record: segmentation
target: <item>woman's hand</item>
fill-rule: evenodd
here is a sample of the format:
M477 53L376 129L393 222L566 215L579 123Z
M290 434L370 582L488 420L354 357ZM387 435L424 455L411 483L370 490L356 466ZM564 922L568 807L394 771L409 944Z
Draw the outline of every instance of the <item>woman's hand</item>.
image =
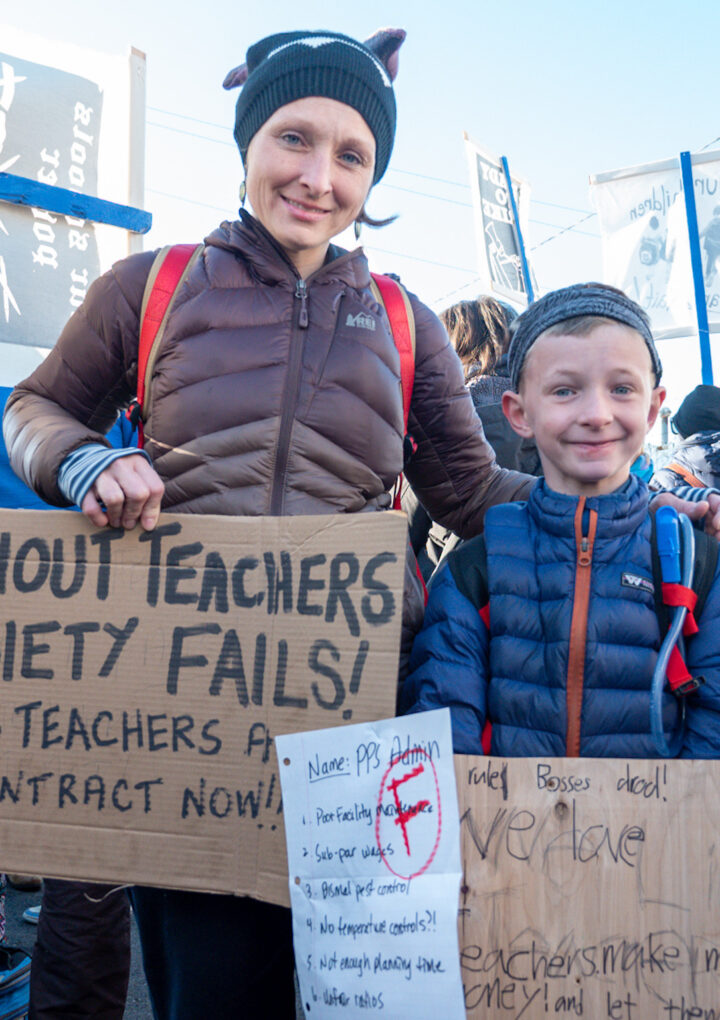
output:
M98 476L83 500L81 510L95 526L102 527L106 525L132 530L139 521L145 531L153 530L158 520L164 489L164 484L154 469L143 455L138 454L118 458Z
M653 512L662 505L671 505L679 512L684 513L693 521L700 521L705 516L704 528L705 532L720 540L720 496L715 493L710 493L707 500L696 502L691 502L681 499L669 492L663 492L653 497L650 508Z

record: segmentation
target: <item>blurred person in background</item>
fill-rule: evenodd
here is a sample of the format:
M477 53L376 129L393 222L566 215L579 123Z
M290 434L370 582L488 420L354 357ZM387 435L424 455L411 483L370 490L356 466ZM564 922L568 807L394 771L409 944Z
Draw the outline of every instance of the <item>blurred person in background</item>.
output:
M490 296L482 296L477 299L460 301L441 313L440 318L463 365L464 377L476 411L482 422L486 438L493 449L499 466L537 476L541 474L540 460L534 440L523 439L512 430L502 410L502 393L510 387L507 355L510 339L509 327L518 313L509 305ZM423 576L426 582L445 551L450 551L459 541L457 535L433 520L407 483L403 492L402 505L409 518L411 539Z
M681 437L681 441L674 451L670 461L654 473L650 486L652 490L673 488L685 484L696 487L720 488L720 388L713 385L698 385L684 399L670 423L674 432Z

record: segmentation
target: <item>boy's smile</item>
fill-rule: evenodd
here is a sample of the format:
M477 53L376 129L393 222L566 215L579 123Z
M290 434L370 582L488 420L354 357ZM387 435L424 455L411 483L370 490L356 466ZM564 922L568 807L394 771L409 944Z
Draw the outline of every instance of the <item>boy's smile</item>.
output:
M505 393L503 407L512 427L523 436L534 436L540 455L547 484L556 491L573 495L598 495L612 492L627 480L630 466L642 449L647 432L655 420L665 395L663 387L655 387L649 352L642 337L634 330L620 323L602 322L586 336L556 335L540 337L530 349L523 368L519 393Z

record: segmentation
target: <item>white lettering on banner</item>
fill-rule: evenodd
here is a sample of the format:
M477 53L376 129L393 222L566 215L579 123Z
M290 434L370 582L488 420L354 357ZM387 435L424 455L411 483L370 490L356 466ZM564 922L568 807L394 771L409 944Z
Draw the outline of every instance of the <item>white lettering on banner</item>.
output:
M7 134L6 121L8 112L12 104L15 94L15 84L25 80L25 77L15 75L13 67L4 60L0 65L1 72L0 83L0 153L4 146ZM4 259L0 255L0 288L3 298L3 309L6 323L9 322L10 306L20 315L20 310L10 288L7 278L7 271ZM21 157L17 154L0 164L0 172L5 172ZM7 237L8 231L0 219L0 228Z
M0 289L3 299L3 309L6 323L9 321L10 305L14 310L20 316L20 310L9 286L4 258L0 255Z
M487 199L483 198L482 201L483 212L485 216L491 219L498 220L507 223L511 223L512 221L509 210L504 206L498 205L492 202Z
M483 174L483 178L485 181L489 181L498 188L506 189L506 184L504 176L497 168L485 162L480 162Z
M82 168L87 160L87 148L94 145L95 134L84 130L90 126L94 111L91 107L77 101L74 108L73 142L70 151L72 163L69 172L69 178L74 187L81 188L85 182L85 173ZM68 241L70 248L80 252L87 251L90 238L90 231L81 229L85 226L85 220L66 217L66 222L75 229L70 229ZM81 272L74 268L71 272L71 280L69 304L76 309L82 304L87 292L87 270Z
M16 83L26 80L25 77L15 75L13 67L4 61L0 64L2 75L0 78L0 151L2 151L6 137L6 115L10 108L14 99Z

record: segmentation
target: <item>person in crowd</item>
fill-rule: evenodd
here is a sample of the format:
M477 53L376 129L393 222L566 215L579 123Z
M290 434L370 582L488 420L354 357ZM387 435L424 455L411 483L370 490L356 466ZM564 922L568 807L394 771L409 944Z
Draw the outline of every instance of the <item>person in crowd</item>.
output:
M403 468L404 430L399 358L386 317L374 299L365 254L341 250L332 240L349 225L371 222L365 206L371 188L385 173L393 143L396 113L393 85L402 30L378 32L366 45L335 32L284 32L250 46L246 63L228 76L227 85L242 85L236 111L235 135L245 168L244 191L252 208L211 233L174 301L155 365L143 453L110 450L103 433L135 394L141 304L154 252L129 256L95 282L45 362L11 394L3 429L12 465L46 501L59 506L77 504L96 526L154 528L160 511L256 515L378 512L390 508L392 487ZM247 898L137 887L132 893L155 1016L193 1020L209 1011L217 1018L293 1016L294 1004L290 911ZM411 295L416 328L415 378L408 427L417 448L405 472L433 517L466 538L479 533L488 505L526 496L535 480L500 468L484 438L458 360L436 315ZM409 578L405 610L407 633L420 626L422 594Z
M123 889L105 884L27 877L32 883L29 888L43 888L41 910L31 907L22 916L38 926L30 975L29 1016L34 1020L55 1020L59 1017L71 1017L75 1020L123 1020L130 972L130 911L128 899ZM0 507L22 510L48 509L48 504L40 499L10 468L4 443L0 442ZM136 433L127 419L121 415L106 437L111 446L120 449L136 448ZM9 391L0 390L0 401L4 407ZM13 884L20 889L22 876L13 876ZM0 929L0 941L4 940L4 909Z
M601 284L583 284L551 292L529 307L515 323L508 361L512 387L503 397L504 411L517 434L537 441L544 473L526 502L489 509L484 533L451 553L434 577L423 626L413 648L410 674L402 691L402 707L409 713L450 706L455 752L480 754L485 724L491 723L490 753L503 756L658 757L675 741L680 723L680 699L666 686L652 699L653 677L662 638L653 593L652 543L648 488L630 469L664 399L660 362L645 312L622 292ZM699 620L699 631L688 644L687 664L693 676L704 675L705 683L687 696L686 727L678 752L684 757L716 757L720 749L720 645L716 634L720 612L719 560ZM654 734L650 711L654 699L658 708Z
M465 380L476 411L482 422L485 436L501 466L537 476L542 473L535 440L521 438L513 431L503 413L501 402L502 394L510 385L507 366L507 352L510 340L509 326L518 315L512 307L490 296L482 296L477 299L460 301L443 311L440 317L463 366ZM402 507L408 515L412 543L423 577L426 582L443 556L458 544L459 538L455 533L433 521L410 486L405 484L403 490Z
M492 447L499 465L537 476L542 472L535 440L519 437L510 426L502 410L502 395L510 386L507 357L510 340L510 327L518 313L510 306L490 296L483 296L476 300L459 302L441 313L440 318L446 328L449 338L463 365L465 380L488 441Z
M654 463L650 454L647 450L643 449L630 466L630 471L642 480L649 484L654 473Z
M683 400L677 412L671 419L671 428L681 437L681 441L675 449L669 462L656 471L650 484L653 489L667 489L682 484L720 488L720 388L713 385L698 385Z

